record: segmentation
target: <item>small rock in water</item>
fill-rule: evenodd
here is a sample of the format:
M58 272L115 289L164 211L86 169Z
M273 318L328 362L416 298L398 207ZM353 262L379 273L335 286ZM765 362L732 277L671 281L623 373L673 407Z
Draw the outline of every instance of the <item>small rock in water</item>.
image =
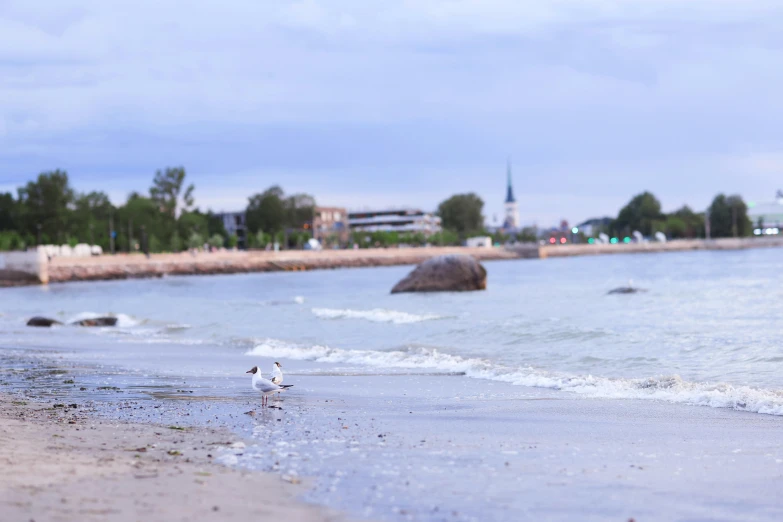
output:
M64 323L50 318L40 317L37 316L30 319L26 324L27 326L36 327L50 327L53 325L60 325Z
M630 294L642 292L646 292L646 289L637 288L628 286L629 287L620 287L610 290L607 294Z
M643 292L647 290L640 288L634 286L632 280L629 280L627 286L620 287L610 290L607 294L630 294Z
M109 326L116 326L118 319L115 317L110 317L100 317L76 321L70 324L78 326L92 327Z

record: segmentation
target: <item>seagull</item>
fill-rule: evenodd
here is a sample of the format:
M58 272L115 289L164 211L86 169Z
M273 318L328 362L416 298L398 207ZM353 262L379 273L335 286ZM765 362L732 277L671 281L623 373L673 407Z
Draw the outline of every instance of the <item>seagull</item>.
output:
M273 368L271 376L271 382L277 385L281 385L283 381L283 374L281 370L282 366L279 362L275 362Z
M258 366L254 366L252 369L246 372L253 374L251 384L252 388L261 392L262 394L262 406L266 406L268 403L268 396L274 393L279 393L292 386L293 385L288 385L280 386L261 376Z

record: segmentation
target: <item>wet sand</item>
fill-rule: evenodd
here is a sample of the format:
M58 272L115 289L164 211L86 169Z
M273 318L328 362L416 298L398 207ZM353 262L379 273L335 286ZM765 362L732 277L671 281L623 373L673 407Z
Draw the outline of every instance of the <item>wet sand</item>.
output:
M54 402L29 402L14 396L0 394L0 518L4 521L195 521L274 520L320 522L342 520L343 516L294 500L303 487L284 482L278 475L244 471L212 463L220 448L234 444L233 452L241 452L242 440L227 430L189 427L180 430L169 426L112 421L85 413L84 409Z
M322 477L308 498L344 508L367 517L394 520L656 521L783 520L783 448L780 444L781 417L647 400L587 399L568 392L531 388L445 375L355 376L290 376L300 389L282 400L283 412L263 413L252 420L257 445L248 448L238 464L296 469L301 473Z
M242 377L228 379L218 388L235 397L210 395L210 389L195 389L193 395L125 400L120 410L110 401L97 408L101 416L200 426L218 422L247 437L245 449L222 448L214 454L218 462L243 469L277 473L281 477L303 476L314 477L301 498L367 519L397 521L630 521L773 521L783 519L783 447L779 444L783 417L677 404L654 400L589 399L567 392L472 379L456 374L371 374L344 371L337 367L331 373L308 374L309 364L286 360L287 381L296 385L280 399L269 403L280 408L262 409Z

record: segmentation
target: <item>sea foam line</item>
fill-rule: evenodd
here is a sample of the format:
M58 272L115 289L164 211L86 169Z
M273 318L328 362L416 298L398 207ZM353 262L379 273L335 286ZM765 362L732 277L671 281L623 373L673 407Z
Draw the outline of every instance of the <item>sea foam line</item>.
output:
M323 308L312 308L313 314L322 319L364 319L372 322L385 323L404 324L421 322L431 320L443 319L445 317L432 314L414 314L406 312L383 309L379 308L368 310L335 309Z
M115 314L111 313L102 314L91 312L82 312L68 319L65 324L67 324L87 319L94 319L100 317L117 317L117 322L116 327L125 328L137 326L144 322L129 315L120 313Z
M549 372L529 367L512 367L495 364L483 359L462 357L445 353L433 348L418 347L392 351L345 350L316 345L302 346L277 340L269 339L247 351L245 355L306 360L328 363L343 363L388 368L424 369L452 372L463 372L469 377L505 382L515 385L546 388L567 391L594 398L625 399L651 399L684 404L724 408L773 415L783 415L783 391L753 388L749 386L736 386L725 383L702 383L685 381L679 375L663 376L638 379L596 377L591 375L572 375Z

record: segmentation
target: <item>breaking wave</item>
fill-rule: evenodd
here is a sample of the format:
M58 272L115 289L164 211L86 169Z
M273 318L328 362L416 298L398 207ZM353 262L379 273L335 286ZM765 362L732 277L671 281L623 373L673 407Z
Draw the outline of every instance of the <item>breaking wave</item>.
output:
M428 314L419 315L398 311L382 309L361 310L318 308L313 308L312 311L317 317L324 319L364 319L372 322L385 323L404 324L421 322L431 320L443 319L443 316Z
M684 404L724 408L773 415L783 415L783 390L772 390L718 383L689 382L676 375L634 379L597 377L590 375L571 375L544 371L530 367L513 367L495 364L484 359L462 357L445 353L433 348L415 347L392 351L345 350L316 345L303 346L270 339L247 351L245 355L305 360L328 363L347 363L374 367L437 370L449 372L462 372L469 377L505 382L516 385L546 388L567 391L593 398L626 399L652 399Z
M108 313L101 314L92 312L83 312L71 317L65 321L67 324L87 319L94 319L100 317L117 317L117 322L116 326L122 328L129 328L143 324L144 321L125 314L120 313L116 314Z

